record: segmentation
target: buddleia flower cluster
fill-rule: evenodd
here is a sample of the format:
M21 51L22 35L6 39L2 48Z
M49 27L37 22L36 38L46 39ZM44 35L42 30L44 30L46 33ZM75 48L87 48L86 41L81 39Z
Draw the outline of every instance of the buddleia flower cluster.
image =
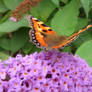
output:
M92 68L88 66L88 65L84 59L82 59L76 55L74 57L74 55L63 52L54 51L50 51L46 52L42 51L39 53L35 52L35 53L29 55L23 56L19 54L15 57L10 57L5 61L2 62L0 59L0 92L92 92Z

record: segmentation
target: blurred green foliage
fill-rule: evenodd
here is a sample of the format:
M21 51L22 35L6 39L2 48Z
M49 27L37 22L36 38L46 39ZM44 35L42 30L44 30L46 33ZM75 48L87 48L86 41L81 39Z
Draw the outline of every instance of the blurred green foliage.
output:
M59 34L62 35L66 35L68 36L79 30L83 28L89 24L92 24L92 0L42 0L37 6L31 9L30 14L35 17L44 22L53 29ZM32 53L36 51L42 51L33 44L29 42L29 30L30 30L28 22L24 17L19 21L18 22L14 22L10 21L10 17L11 11L17 7L23 0L0 0L0 58L4 60L9 56L16 56L17 53L22 53L23 55ZM65 51L70 52L70 51L75 54L77 54L87 60L88 64L90 64L92 67L92 57L91 59L92 51L92 29L89 29L89 30L81 34L77 40L72 43L69 47L66 47L62 50Z

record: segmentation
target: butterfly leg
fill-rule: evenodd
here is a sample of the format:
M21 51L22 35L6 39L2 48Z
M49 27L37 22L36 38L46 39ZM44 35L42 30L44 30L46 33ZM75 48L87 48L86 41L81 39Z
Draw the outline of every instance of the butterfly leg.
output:
M46 52L49 51L45 48L42 49Z

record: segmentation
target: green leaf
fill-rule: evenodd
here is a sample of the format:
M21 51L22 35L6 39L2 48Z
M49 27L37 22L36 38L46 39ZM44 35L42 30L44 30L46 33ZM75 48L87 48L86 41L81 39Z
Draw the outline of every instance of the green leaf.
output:
M62 2L67 3L69 1L67 0L61 0Z
M32 42L28 42L24 47L23 50L25 54L28 54L33 53L37 51L37 52L41 51L41 49L36 47Z
M85 42L84 44L79 47L75 54L78 54L82 59L83 57L92 68L92 40Z
M77 24L78 18L78 12L79 14L78 9L79 9L78 0L73 0L63 8L58 11L52 20L51 24L54 29L55 29L57 33L64 35L69 35L74 32L75 28Z
M7 7L8 8L12 10L16 8L23 0L3 0L5 4Z
M13 51L11 52L16 52L17 51L25 45L28 40L28 36L29 38L28 33L25 28L21 28L23 29L20 29L20 31L17 31L13 33L13 37L10 39L8 39L4 37L0 39L0 47L1 47L6 50Z
M15 31L19 28L21 27L25 27L28 26L28 23L26 19L24 18L19 21L17 22L12 22L11 20L7 19L4 23L0 24L0 32L11 32Z
M0 32L0 37L1 37L7 33L4 32Z
M37 46L33 46L33 47L30 51L30 53L39 52L41 51L41 49L36 47Z
M0 13L6 12L8 9L5 5L3 1L4 0L0 0Z
M92 0L89 0L90 5L90 9L92 9Z
M26 54L30 54L29 53L32 49L34 45L35 44L33 44L29 42L28 43L27 42L23 48L22 48L24 53Z
M90 4L90 0L80 0L82 4L82 7L83 5L87 18L88 16L88 15Z
M59 6L59 0L52 0L52 2L58 6Z
M70 53L71 52L71 48L68 46L67 47L63 47L65 48L61 50L64 52L66 52Z
M39 4L39 5L31 9L31 14L35 17L36 17L42 20L42 21L46 21L46 20L50 15L56 7L56 5L50 0L42 0Z
M7 59L8 59L9 55L3 52L0 52L0 59L3 61Z
M78 18L78 22L76 28L75 28L77 31L85 27L88 23L88 19L86 18Z
M2 17L2 19L0 20L0 24L2 24L4 22L10 17L11 11L9 11L9 13L8 11L4 17Z

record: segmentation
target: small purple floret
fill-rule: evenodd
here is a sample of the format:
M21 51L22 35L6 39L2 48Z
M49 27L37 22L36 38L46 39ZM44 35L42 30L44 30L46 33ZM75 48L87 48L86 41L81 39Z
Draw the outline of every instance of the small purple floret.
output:
M10 20L14 22L17 22L17 19L14 17L10 17Z
M88 66L88 65L85 60L84 60L80 58L76 55L75 56L71 54L55 51L51 51L45 52L43 51L39 53L35 52L34 54L27 55L24 57L21 55L20 54L15 57L16 58L11 57L7 60L0 64L0 92L92 92L92 68Z

